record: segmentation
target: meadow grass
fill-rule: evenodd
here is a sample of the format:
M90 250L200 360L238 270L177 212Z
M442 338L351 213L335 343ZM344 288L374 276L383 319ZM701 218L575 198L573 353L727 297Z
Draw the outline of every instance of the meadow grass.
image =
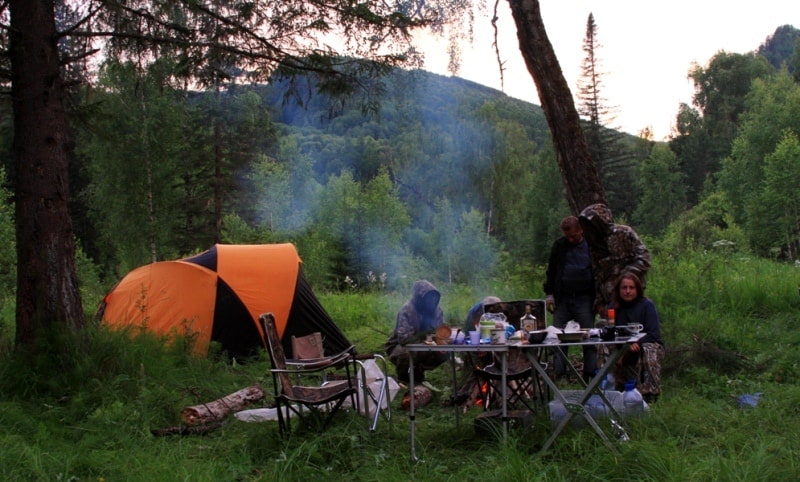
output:
M796 479L800 457L800 412L798 308L800 271L793 266L731 255L696 253L677 258L659 257L654 263L646 291L659 308L667 351L662 396L643 419L629 421L631 440L620 444L614 455L590 429L570 429L544 454L537 453L551 431L547 414L535 417L530 428L512 430L505 445L499 432L478 432L472 427L479 408L467 410L456 427L453 408L442 403L450 398L448 369L432 370L430 380L445 391L417 413L417 463L410 459L409 419L395 400L392 421L381 420L375 433L367 432L367 420L351 412L341 413L324 433L313 426L296 426L290 437L280 438L276 422L244 423L229 416L219 428L201 436L154 436L150 430L179 425L181 408L212 400L258 382L271 391L267 357L236 361L215 353L204 360L191 356L187 346L164 347L158 339L145 336L132 340L121 334L93 328L78 339L54 336L46 356L32 358L6 351L0 369L0 480L145 481L292 481L339 478L357 481L574 480L735 481ZM320 300L360 352L378 352L393 326L396 313L409 294L398 292L319 293ZM507 299L541 297L539 278L517 292L503 279L484 289L440 285L446 318L461 323L468 307L488 293ZM735 400L740 394L763 393L756 408L741 409ZM262 405L273 403L269 394Z

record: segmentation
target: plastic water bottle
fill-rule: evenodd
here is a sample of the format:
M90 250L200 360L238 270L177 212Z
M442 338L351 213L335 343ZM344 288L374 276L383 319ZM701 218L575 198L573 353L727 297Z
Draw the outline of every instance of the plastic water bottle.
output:
M611 374L607 374L604 378L600 385L600 388L602 391L613 390L615 389L615 385L614 376Z
M630 380L625 383L625 390L623 394L623 404L626 417L638 417L642 415L644 411L644 402L641 394L636 387L636 380Z
M585 408L590 414L594 418L603 417L607 417L607 409L605 404L600 396L594 393L587 401L585 404Z
M516 331L514 326L510 323L506 323L506 340L510 340L513 335L514 335Z

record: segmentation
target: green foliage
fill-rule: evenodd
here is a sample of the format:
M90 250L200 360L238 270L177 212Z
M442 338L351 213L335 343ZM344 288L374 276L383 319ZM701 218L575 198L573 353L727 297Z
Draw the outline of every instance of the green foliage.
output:
M223 217L222 242L230 244L252 244L267 243L272 240L271 232L262 228L250 225L246 221L236 214L229 214Z
M786 157L776 151L788 132L795 133L800 132L800 89L784 69L770 80L756 80L748 97L749 110L743 115L739 132L730 157L724 160L719 178L719 185L731 202L734 221L748 227L754 248L761 253L768 252L773 245L760 236L762 231L766 229L768 234L775 235L774 227L769 227L780 214L780 203L775 203L775 196L761 192L765 187L764 182L768 156L772 156L773 164ZM786 242L786 237L778 232L780 242ZM761 204L770 199L774 201L769 205ZM771 190L775 191L773 179ZM786 144L782 149L791 149Z
M496 272L498 248L495 241L485 232L483 214L474 209L462 214L456 236L452 241L453 255L453 273L458 275L451 279L457 283L464 283L475 286L480 286L485 280L493 278Z
M0 354L10 350L13 345L15 330L15 322L17 273L16 238L14 216L15 207L11 197L11 193L5 188L6 180L6 170L0 165Z
M11 196L11 192L5 187L6 183L6 172L4 168L0 167L0 293L2 297L15 291L16 283L16 243L14 213L15 208Z
M79 146L91 178L91 185L83 194L84 200L91 208L90 214L99 237L95 244L103 247L98 262L117 270L120 275L146 262L176 257L178 251L174 243L175 233L180 231L186 210L181 170L176 162L188 148L181 141L185 110L177 107L177 92L162 88L161 70L156 66L149 72L140 72L131 64L108 63L101 76L101 88L95 95L98 111L91 130L85 131Z
M793 260L798 258L798 247L800 242L800 198L797 188L800 183L800 143L794 133L787 131L784 137L777 146L774 152L766 156L764 167L764 180L759 190L754 195L755 200L751 205L751 210L748 216L748 225L753 245L758 247L761 254L766 250L780 252L781 247L787 247L786 257Z
M98 267L84 252L80 247L80 243L76 242L77 249L76 254L76 269L82 301L85 308L88 312L89 318L93 315L93 311L99 304L109 287L104 284L100 275Z
M296 138L292 136L283 136L278 142L278 152L275 159L264 156L259 157L253 164L252 172L249 177L257 195L254 209L256 222L272 231L287 233L300 232L308 227L318 207L320 193L322 186L314 179L312 159L300 152Z
M680 216L676 221L671 224L658 244L665 253L673 253L677 256L696 250L706 250L731 251L743 253L749 253L749 242L742 229L735 224L724 195L716 193L709 196L698 205Z
M250 374L243 367L217 360L196 359L178 344L166 350L161 341L142 335L132 341L123 333L90 328L79 336L61 333L40 341L42 349L21 351L5 357L0 372L0 389L3 394L1 423L4 427L0 453L0 476L6 480L72 480L89 478L112 480L123 473L131 481L130 467L136 467L134 480L164 480L164 474L185 473L187 477L211 480L225 478L241 470L242 459L233 453L226 456L221 464L190 460L204 448L192 443L188 453L175 448L175 439L154 439L149 430L180 425L180 408L212 400L259 381L262 371L255 365L249 368ZM208 439L206 448L220 454L214 447L221 442Z
M398 271L403 266L397 263L398 255L397 247L410 222L404 206L397 197L397 193L386 172L381 173L363 184L357 182L349 171L344 171L341 175L332 177L328 182L321 194L318 211L314 213L315 229L327 233L341 243L348 271L337 273L342 277L349 276L359 282L369 273L387 273L393 278L399 275Z
M638 179L642 196L641 200L633 214L633 218L641 234L657 235L662 233L670 223L682 213L686 205L686 197L684 175L678 168L677 157L668 147L661 145L655 145L652 150L650 155L639 168Z
M583 44L584 58L581 67L581 76L578 80L577 103L576 107L584 122L583 128L590 154L602 183L606 201L618 218L627 218L635 211L638 201L638 187L634 180L636 162L633 158L634 152L630 150L625 142L625 134L613 128L612 123L616 115L613 108L606 105L603 95L604 75L600 53L600 42L598 38L598 27L591 12L588 16Z
M91 328L78 338L63 334L51 337L32 359L24 352L0 354L0 476L5 480L249 480L305 480L309 478L360 480L472 480L488 477L498 480L711 480L791 480L799 468L800 443L785 434L800 431L797 403L800 390L794 382L800 374L799 335L795 329L800 309L795 266L731 254L695 252L675 256L655 255L647 292L658 306L667 347L662 396L643 419L628 422L631 441L615 444L620 453L616 456L588 429L568 429L545 455L537 452L553 429L546 412L535 416L529 429L511 430L506 444L499 433L474 431L478 407L461 414L460 425L455 424L452 407L441 405L450 396L451 373L445 368L430 371L430 381L445 391L415 415L417 451L423 462L410 461L409 419L394 399L391 422L381 418L377 433L368 433L366 419L348 411L340 415L325 432L296 422L291 436L280 439L276 422L245 423L229 417L207 435L155 436L150 431L180 425L180 411L260 382L268 391L266 399L251 406L258 409L273 402L266 356L240 362L214 356L202 360L189 355L189 345L179 343L167 349L153 336L130 338L124 333ZM379 352L394 325L396 313L410 294L410 284L401 290L318 294L324 306L360 353ZM447 321L461 323L470 305L490 292L508 300L527 296L517 284L495 279L487 289L442 284L442 304ZM736 396L758 392L764 393L756 409L738 409ZM532 284L541 284L542 270L529 271Z
M431 277L448 282L466 282L478 276L467 255L454 252L455 243L472 249L469 239L486 239L481 247L481 271L500 265L503 258L543 262L558 231L558 222L568 211L563 186L541 109L471 83L420 72L393 71L387 78L381 111L365 117L358 109L320 94L299 105L284 97L289 87L282 81L255 87L223 86L218 90L194 94L172 88L170 62L164 60L141 72L129 65L108 63L100 86L86 110L89 120L78 147L85 159L90 182L79 198L92 207L87 248L110 284L131 269L155 259L175 259L207 248L215 242L292 242L300 246L307 275L318 287L344 289L348 278L363 287L369 274L388 277L386 285L396 289L409 278ZM145 134L154 145L142 152ZM446 215L442 210L441 199L450 203ZM263 111L267 105L273 112L270 117Z
M800 39L800 30L790 25L783 25L778 27L772 35L768 37L764 43L757 50L758 54L765 57L773 67L777 70L783 67L784 65L788 67L790 73L796 73L796 67L791 61L794 55L798 53L797 44Z
M746 98L754 81L767 78L775 72L764 57L753 53L743 54L719 52L704 66L696 66L689 74L695 85L696 92L693 98L693 105L696 109L682 104L676 123L678 136L671 140L670 145L677 154L679 162L689 184L687 191L689 202L696 203L703 193L702 189L707 177L719 171L722 160L730 155L741 126L740 116L748 109ZM741 221L737 214L737 221Z

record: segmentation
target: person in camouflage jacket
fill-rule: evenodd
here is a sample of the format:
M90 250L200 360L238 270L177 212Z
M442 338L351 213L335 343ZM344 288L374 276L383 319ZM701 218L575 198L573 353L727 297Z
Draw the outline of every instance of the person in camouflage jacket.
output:
M622 274L628 272L635 273L645 287L645 276L651 265L650 253L634 229L629 226L614 223L611 211L605 204L598 203L585 207L578 217L590 248L596 287L595 296L594 311L603 317L614 298L614 287Z

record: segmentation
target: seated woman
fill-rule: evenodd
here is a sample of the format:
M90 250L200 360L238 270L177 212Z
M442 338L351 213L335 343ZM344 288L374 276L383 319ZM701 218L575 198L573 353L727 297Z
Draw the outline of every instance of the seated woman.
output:
M632 273L624 273L618 280L614 290L614 305L616 309L616 325L642 324L644 336L637 342L631 344L628 351L619 361L614 373L617 389L621 390L627 380L633 379L637 380L637 387L647 402L652 404L661 392L660 382L662 361L665 353L663 340L661 336L659 315L653 302L648 298L644 297L640 278Z

